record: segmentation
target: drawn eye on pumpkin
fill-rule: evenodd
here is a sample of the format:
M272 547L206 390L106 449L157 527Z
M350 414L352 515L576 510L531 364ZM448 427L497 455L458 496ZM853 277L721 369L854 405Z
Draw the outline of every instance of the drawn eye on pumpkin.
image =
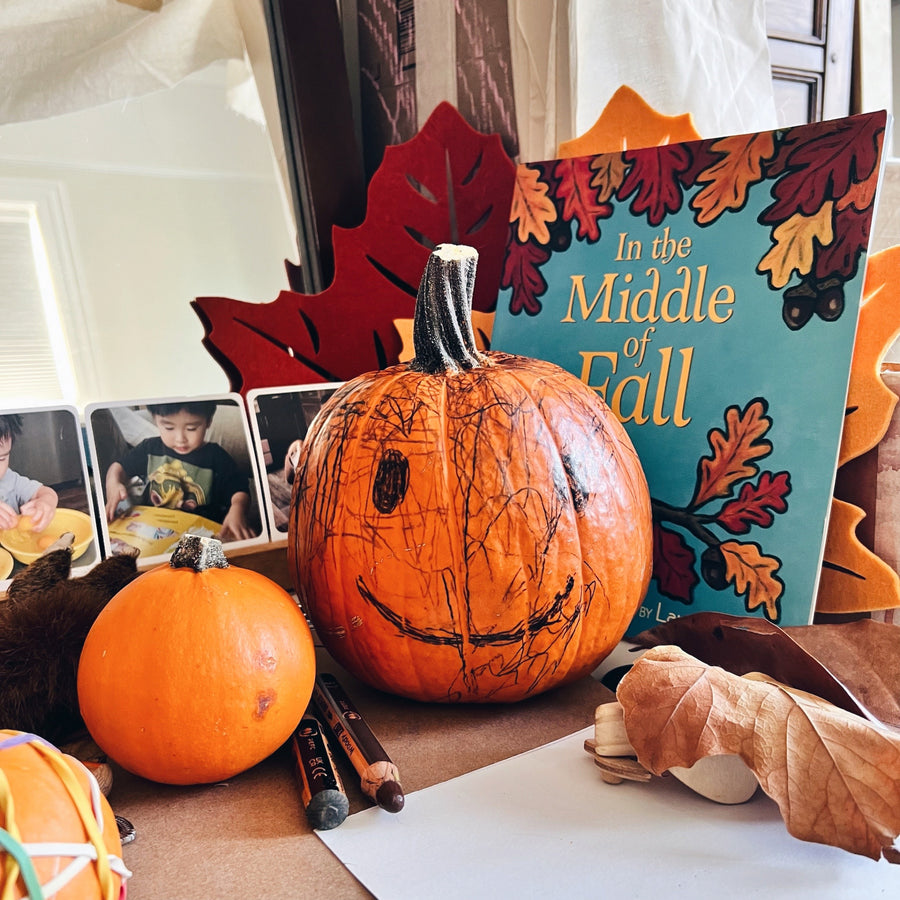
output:
M372 501L376 509L383 514L388 514L394 511L404 498L409 485L409 461L398 449L388 448L383 454L378 463L372 487Z

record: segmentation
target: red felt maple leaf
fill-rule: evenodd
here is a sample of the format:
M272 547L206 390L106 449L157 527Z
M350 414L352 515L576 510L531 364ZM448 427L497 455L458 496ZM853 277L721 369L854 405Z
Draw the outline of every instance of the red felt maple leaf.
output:
M368 187L366 219L354 229L334 228L335 277L329 287L315 295L283 290L272 303L256 303L220 297L199 297L191 303L204 325L204 345L226 372L233 391L244 393L252 388L344 380L398 362L403 343L393 321L412 318L417 289L430 252L440 243L464 243L480 251L473 309L488 313L495 307L507 235L515 170L497 135L484 135L471 128L450 103L439 103L415 138L388 148Z
M764 471L756 484L748 482L742 485L738 498L725 504L715 518L720 525L733 534L743 534L748 532L753 525L769 527L774 519L773 513L784 513L787 509L787 496L790 492L790 478L788 472L773 473Z
M661 593L671 599L688 604L692 602L692 593L699 580L695 570L696 554L679 533L653 522L653 552L652 575Z
M623 201L634 193L635 197L631 205L632 212L636 215L646 214L649 225L656 226L662 222L667 214L674 213L681 208L683 197L680 176L689 170L691 163L690 149L683 145L666 145L661 147L644 149L625 156L633 162L618 192L618 198Z

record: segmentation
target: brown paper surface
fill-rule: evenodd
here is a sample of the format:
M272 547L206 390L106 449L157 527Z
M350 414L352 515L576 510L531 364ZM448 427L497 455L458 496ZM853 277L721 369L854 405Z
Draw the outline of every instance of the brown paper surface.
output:
M308 827L288 745L258 766L222 784L184 788L154 784L117 769L109 799L115 813L131 820L137 837L123 848L124 862L134 872L128 884L128 900L157 900L174 896L182 900L242 900L257 895L276 900L318 896L336 900L371 896ZM400 771L407 808L416 801L413 792L533 748L592 725L596 706L614 696L592 677L517 704L490 706L447 706L423 704L373 691L346 673L320 649L319 670L332 672L341 682ZM349 763L336 747L333 752L349 798L351 814L370 806Z

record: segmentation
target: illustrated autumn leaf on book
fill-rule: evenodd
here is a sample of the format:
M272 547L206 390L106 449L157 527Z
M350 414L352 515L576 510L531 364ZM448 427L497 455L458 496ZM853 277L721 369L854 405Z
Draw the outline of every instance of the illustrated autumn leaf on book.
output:
M700 576L714 590L725 590L731 585L736 595L743 596L748 613L760 608L770 621L780 621L779 602L785 583L777 576L782 563L778 557L765 554L759 544L721 538L713 529L735 536L747 534L754 526L768 528L776 515L786 512L791 479L788 472L760 471L757 461L771 454L773 444L765 437L772 424L765 400L756 397L742 410L735 406L725 410L725 430L711 429L708 438L711 454L700 459L693 496L687 506L679 508L652 498L654 539L653 577L663 595L686 604L692 603L692 591L699 582L696 567L696 553L683 537L682 531L688 532L706 544L700 559ZM707 511L713 501L722 501L715 511Z
M489 316L495 308L515 170L497 135L484 135L471 128L450 103L440 103L413 139L388 148L368 188L366 218L359 227L333 229L335 276L329 287L315 295L283 290L273 302L261 303L218 297L199 297L191 303L204 325L204 345L228 375L232 390L245 394L251 388L340 381L399 362L403 348L403 322L412 320L418 284L431 251L441 242L464 243L479 251L479 269L473 301L476 332L479 316Z
M758 218L770 231L771 246L757 262L756 269L773 290L783 290L782 318L789 329L799 330L815 315L828 322L840 318L844 307L844 284L853 277L869 241L868 224L879 176L879 134L884 129L876 117L853 117L843 120L774 131L526 164L517 172L510 223L511 231L500 288L511 289L510 312L539 315L547 285L540 270L554 252L568 249L574 228L576 240L599 241L603 221L611 217L616 203L630 203L630 212L656 227L684 207L688 191L696 225L708 227L727 212L743 208L754 185L765 181L773 199Z

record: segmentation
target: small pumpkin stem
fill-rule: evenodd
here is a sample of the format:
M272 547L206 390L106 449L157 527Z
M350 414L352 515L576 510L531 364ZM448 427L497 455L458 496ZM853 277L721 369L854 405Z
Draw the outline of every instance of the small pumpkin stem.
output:
M456 372L490 364L489 359L476 348L471 319L472 303L478 254L474 248L462 245L441 244L430 255L418 290L413 329L414 358L409 365L412 370L433 374Z
M170 567L175 568L191 568L198 573L210 568L228 568L229 564L225 556L222 543L214 538L190 534L184 534L180 539L170 559Z

